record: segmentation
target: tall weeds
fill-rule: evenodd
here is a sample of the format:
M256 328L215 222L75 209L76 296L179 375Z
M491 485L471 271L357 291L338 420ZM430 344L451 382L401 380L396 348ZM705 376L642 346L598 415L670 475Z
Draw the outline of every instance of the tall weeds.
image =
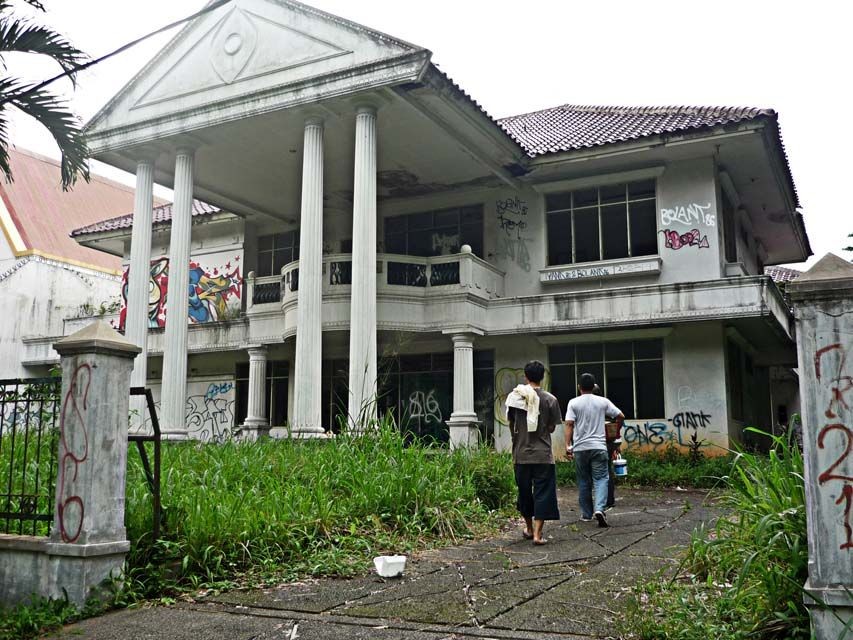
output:
M738 451L727 476L720 479L725 490L720 498L725 513L711 529L700 528L694 532L683 563L684 572L673 581L648 583L638 594L638 603L628 624L643 639L734 638L809 638L809 618L803 603L802 587L806 580L808 559L805 498L802 455L797 446L785 439L762 433L773 441L768 457Z
M493 510L508 506L512 495L512 474L509 458L488 450L449 453L406 444L399 432L387 424L365 435L341 435L331 441L302 441L284 440L208 445L189 443L164 447L161 485L165 510L165 526L161 541L151 541L150 497L136 456L130 456L127 496L127 530L132 543L129 566L134 591L144 594L224 580L246 573L284 577L300 575L349 575L365 568L374 554L407 550L438 539L453 540L467 537L495 520Z

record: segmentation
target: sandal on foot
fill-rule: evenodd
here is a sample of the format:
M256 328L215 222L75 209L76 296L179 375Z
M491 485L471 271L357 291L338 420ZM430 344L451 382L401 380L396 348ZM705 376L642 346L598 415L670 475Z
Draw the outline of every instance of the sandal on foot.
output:
M533 539L533 535L529 533L525 530L524 531L523 529L522 534L523 539L527 540L531 540Z
M540 539L542 540L533 540L533 544L537 546L543 546L549 543L548 542L548 541L544 539Z

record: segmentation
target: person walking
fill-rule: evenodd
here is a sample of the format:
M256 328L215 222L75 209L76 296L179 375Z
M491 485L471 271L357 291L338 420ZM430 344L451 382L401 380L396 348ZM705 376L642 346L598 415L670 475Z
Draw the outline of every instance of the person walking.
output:
M621 436L614 439L607 433L607 428L608 422L605 422L605 427L606 441L608 456L608 488L607 499L604 511L606 513L615 506L615 494L616 476L613 462L621 448ZM592 392L597 396L602 396L600 386L596 383ZM621 434L621 425L616 425L618 426Z
M551 435L562 419L558 401L554 396L540 387L545 371L544 365L538 361L531 361L524 366L524 375L526 384L517 386L506 399L507 418L512 438L512 454L516 484L518 489L517 507L525 522L525 528L522 534L525 539L533 540L534 545L545 545L546 541L542 533L545 520L560 520L556 491L556 475L551 440Z
M599 527L608 527L605 512L608 498L609 458L605 430L605 418L616 420L620 428L625 416L608 398L594 395L595 378L592 374L584 373L580 376L580 396L572 399L568 405L565 424L566 448L567 458L575 461L582 521L591 521L594 517L598 522Z

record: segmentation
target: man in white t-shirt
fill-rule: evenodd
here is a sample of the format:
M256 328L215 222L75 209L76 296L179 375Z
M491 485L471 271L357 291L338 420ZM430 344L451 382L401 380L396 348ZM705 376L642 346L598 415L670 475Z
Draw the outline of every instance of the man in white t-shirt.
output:
M609 458L606 441L605 426L605 417L614 420L621 426L625 416L611 401L602 396L594 395L593 391L596 383L593 375L585 373L580 376L580 396L569 401L566 416L566 452L568 460L575 459L581 516L582 521L591 521L594 516L600 527L608 527L604 512L607 500L609 473Z

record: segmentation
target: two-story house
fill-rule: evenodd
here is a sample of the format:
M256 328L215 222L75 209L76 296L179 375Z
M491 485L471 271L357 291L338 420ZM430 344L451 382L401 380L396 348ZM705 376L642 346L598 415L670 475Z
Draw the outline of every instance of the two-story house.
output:
M137 174L134 213L74 232L78 243L123 257L128 265L126 335L145 349L134 367L135 382L160 385L161 418L170 437L211 436L188 416L195 403L218 399L231 411L225 422L251 435L286 426L293 437L315 436L389 409L406 431L460 445L485 437L504 448L509 440L501 406L530 358L546 362L549 386L564 405L574 395L578 374L590 371L628 418L623 435L627 446L689 445L691 438L724 446L747 425L769 426L774 419L772 369L796 367L792 317L764 265L804 261L811 253L774 111L748 108L562 106L496 121L434 64L425 49L290 0L234 0L187 25L88 125L88 143L98 159ZM154 210L151 197L154 180L175 188L174 205Z

